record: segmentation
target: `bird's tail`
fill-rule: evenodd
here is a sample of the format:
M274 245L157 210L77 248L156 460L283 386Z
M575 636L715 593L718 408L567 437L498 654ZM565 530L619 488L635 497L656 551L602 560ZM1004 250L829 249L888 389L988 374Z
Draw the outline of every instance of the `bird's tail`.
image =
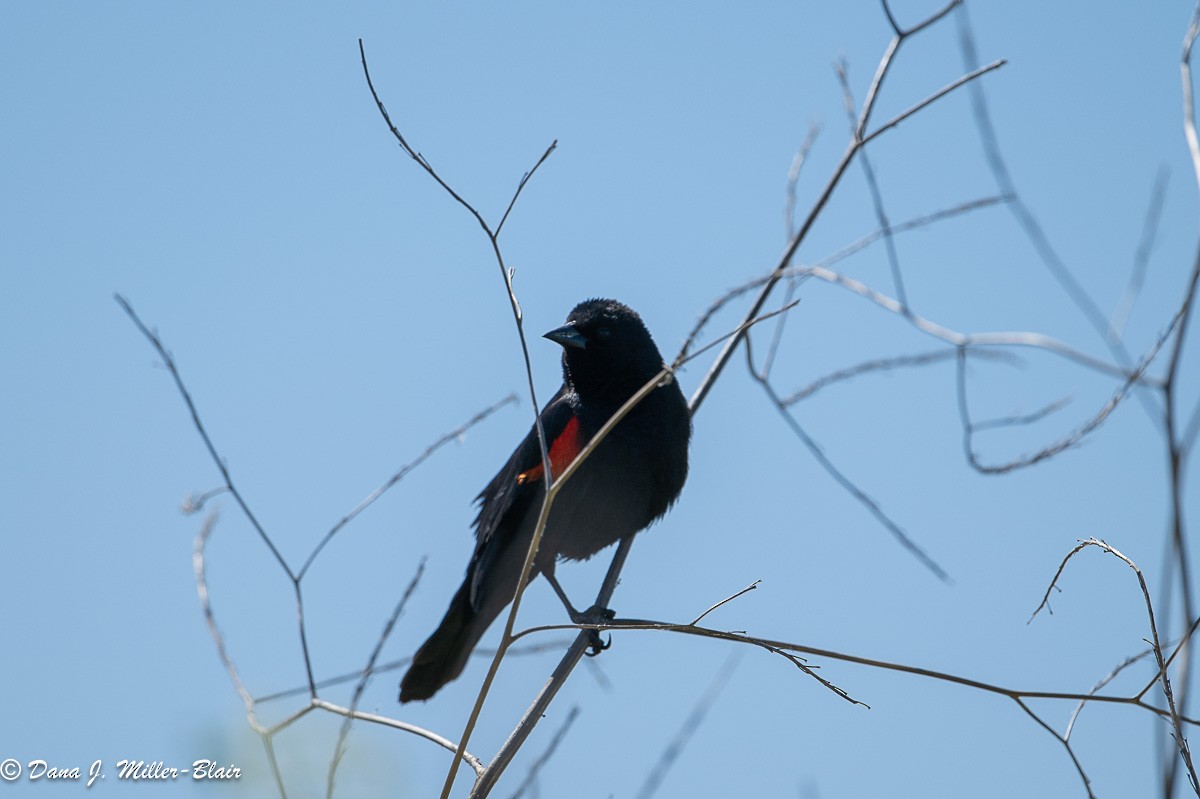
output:
M440 624L415 654L411 665L401 682L399 699L401 703L429 699L443 686L458 677L463 670L471 652L498 612L485 615L478 612L472 607L469 596L470 582L469 576L453 598L447 611Z

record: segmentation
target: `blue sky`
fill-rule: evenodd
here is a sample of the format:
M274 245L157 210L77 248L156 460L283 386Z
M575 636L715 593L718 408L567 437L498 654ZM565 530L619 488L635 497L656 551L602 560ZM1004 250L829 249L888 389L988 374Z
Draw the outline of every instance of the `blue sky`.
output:
M304 11L287 4L9 4L0 11L0 186L0 342L4 553L0 561L7 694L0 722L0 757L84 768L101 758L109 774L97 794L125 795L112 764L124 757L185 766L203 756L242 767L237 785L156 785L164 795L260 796L272 788L265 758L213 649L196 598L190 551L202 519L179 514L182 498L220 483L168 375L111 295L120 291L167 343L234 478L285 557L298 565L337 518L442 434L512 391L522 398L438 453L334 539L305 580L310 643L318 677L360 669L422 556L428 568L382 658L407 657L437 622L470 554L471 501L529 427L531 410L504 286L479 227L397 149L362 80L356 40L364 39L376 86L404 134L488 219L498 220L517 182L553 139L560 145L525 191L501 238L524 310L539 398L558 386L558 347L537 337L586 296L616 296L641 312L668 358L713 299L772 268L783 249L786 171L812 123L823 127L796 190L806 211L847 143L835 63L844 58L859 102L891 34L877 3L863 3L665 4L647 7L358 3ZM1025 625L1062 558L1081 537L1102 537L1140 563L1152 588L1163 584L1167 459L1156 423L1137 400L1123 404L1086 443L1034 468L986 478L964 464L952 361L835 384L795 407L797 421L954 579L936 580L814 461L735 358L696 418L690 482L671 515L637 540L613 605L623 615L683 622L756 579L763 584L707 619L715 626L1034 690L1087 691L1147 636L1142 599L1129 569L1093 550L1071 562L1049 614ZM1197 188L1183 139L1178 59L1190 5L1062 3L1034 10L981 1L969 7L981 60L1009 60L981 81L1012 180L1067 266L1105 315L1116 307L1128 281L1157 173L1168 173L1159 231L1125 341L1135 356L1147 351L1176 308L1196 253ZM1009 699L820 658L821 673L872 708L851 707L773 655L747 650L657 795L930 796L1085 796L1066 753ZM582 711L540 780L545 793L632 796L732 651L728 643L626 632L604 656L578 670L500 789L508 796L573 705ZM959 331L1037 331L1105 360L1109 349L1047 271L1007 207L995 206L896 237L910 303L919 314ZM290 584L226 496L207 561L214 607L251 691L261 695L303 683ZM910 119L869 146L888 216L896 223L997 193L964 90ZM1020 363L971 361L968 393L978 419L1032 411L1065 396L1072 402L1036 425L981 433L975 447L990 462L1032 451L1087 421L1118 388L1113 379L1028 348ZM932 350L939 343L849 292L810 280L788 322L773 378L783 394L864 359ZM1099 796L1146 795L1154 784L1156 719L1129 707L1086 707L1072 737ZM344 796L434 795L448 765L442 752L407 734L356 725L339 781ZM873 118L885 120L964 72L954 16L904 44ZM482 660L429 704L399 708L394 672L372 682L362 706L457 737L486 666ZM854 164L797 257L807 265L877 229L862 169ZM487 759L557 660L550 653L507 663L470 748ZM321 796L338 720L313 714L276 742L292 796ZM886 251L876 244L836 268L890 295ZM559 570L573 596L594 593L606 556ZM562 620L554 595L535 583L520 617L529 624ZM1179 384L1189 414L1200 391L1193 324ZM1153 673L1142 664L1109 689L1129 695ZM690 395L710 362L702 357L679 375ZM1074 706L1035 704L1060 731ZM935 9L936 3L897 3L902 24ZM745 302L716 318L710 336L735 326ZM16 793L72 792L18 780ZM298 708L282 701L262 709L268 721ZM1195 516L1195 479L1184 499Z

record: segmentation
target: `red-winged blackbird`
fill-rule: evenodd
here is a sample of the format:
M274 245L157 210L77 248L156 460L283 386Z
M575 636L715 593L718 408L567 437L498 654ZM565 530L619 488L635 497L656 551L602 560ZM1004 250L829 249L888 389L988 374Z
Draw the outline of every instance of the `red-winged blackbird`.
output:
M555 558L585 559L618 540L635 534L663 515L680 493L688 471L687 451L691 430L688 406L674 379L645 396L581 464L555 498L530 577L544 573L570 610L570 606L554 578ZM474 523L477 543L464 580L436 631L422 644L401 683L400 701L426 700L461 673L476 643L513 597L545 494L543 467L536 428L527 435L504 466L479 495L480 511ZM563 385L540 413L553 474L561 473L605 423L640 388L662 369L663 360L643 322L633 310L615 300L595 299L576 305L564 325L544 335L563 347Z

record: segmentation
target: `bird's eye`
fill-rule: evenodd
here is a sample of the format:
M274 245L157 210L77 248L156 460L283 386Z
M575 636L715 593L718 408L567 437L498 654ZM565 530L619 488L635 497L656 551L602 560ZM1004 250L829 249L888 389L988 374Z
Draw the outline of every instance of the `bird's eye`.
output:
M602 339L606 339L610 337L611 333L611 329L607 326L603 326L597 330L597 334L598 338Z

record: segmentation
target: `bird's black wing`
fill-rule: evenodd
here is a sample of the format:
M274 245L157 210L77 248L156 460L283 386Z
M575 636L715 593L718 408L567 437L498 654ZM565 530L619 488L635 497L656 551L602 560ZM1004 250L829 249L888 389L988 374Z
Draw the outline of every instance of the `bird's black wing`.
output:
M476 547L468 568L472 604L478 608L477 590L489 567L503 550L512 545L524 518L544 497L544 472L537 432L534 426L507 462L477 497L480 507L475 521ZM585 443L574 407L575 395L564 385L542 410L541 421L552 463L552 470L556 473L566 468Z

